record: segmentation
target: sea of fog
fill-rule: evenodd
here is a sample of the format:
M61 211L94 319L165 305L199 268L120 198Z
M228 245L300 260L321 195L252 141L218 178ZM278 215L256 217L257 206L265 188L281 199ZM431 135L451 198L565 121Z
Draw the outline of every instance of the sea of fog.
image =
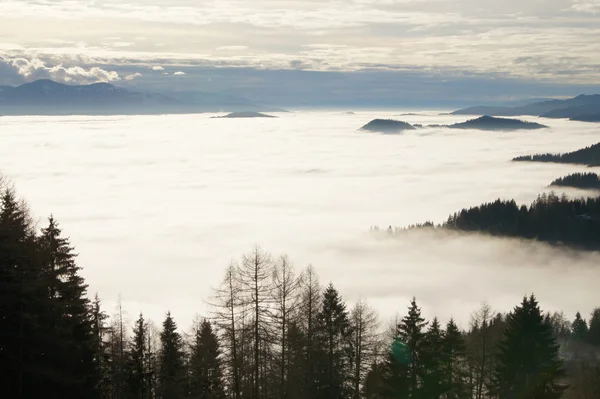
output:
M119 295L131 321L141 311L158 323L170 309L181 327L187 328L195 314L204 314L211 289L220 283L225 267L257 244L276 256L287 253L298 269L312 263L324 285L332 281L349 303L363 297L378 309L384 320L405 309L411 296L416 296L426 316L454 317L465 327L471 313L485 299L496 311L509 311L526 294L535 292L545 310L564 310L571 318L578 309L587 314L600 303L600 254L593 253L578 254L516 240L456 235L445 236L417 233L395 240L377 240L368 233L370 226L402 226L429 220L440 222L455 211L499 198L512 198L529 205L554 178L588 167L510 162L511 157L536 152L565 152L600 142L599 125L543 118L552 129L514 132L491 132L429 128L392 135L358 132L360 127L375 117L395 118L412 123L437 124L465 121L468 117L440 115L437 111L408 116L397 110L385 112L299 112L279 115L279 119L211 119L209 115L73 117L0 117L0 171L10 179L42 225L52 212L76 248L91 292L99 292L109 313L113 312Z

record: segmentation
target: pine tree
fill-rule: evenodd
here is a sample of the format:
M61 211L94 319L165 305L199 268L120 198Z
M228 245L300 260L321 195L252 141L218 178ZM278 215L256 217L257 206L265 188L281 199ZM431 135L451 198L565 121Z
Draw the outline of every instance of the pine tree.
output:
M600 346L600 308L596 308L592 313L590 320L589 326L588 337L588 342L593 345Z
M443 342L443 349L441 363L441 367L443 371L443 378L442 383L446 399L466 399L470 397L466 368L466 344L464 336L458 328L453 319L450 319L446 326Z
M408 394L410 399L421 398L420 383L423 379L425 373L423 361L423 356L424 348L426 344L425 339L425 333L423 330L428 324L421 315L421 310L417 305L416 300L413 296L409 309L408 315L403 318L398 328L398 338L408 347L409 357L410 361L408 365L407 375L408 381Z
M564 390L559 381L566 375L558 356L558 346L551 327L544 322L543 315L535 298L532 294L529 298L524 298L520 306L517 306L507 319L507 325L504 338L499 347L500 351L497 365L495 369L492 391L500 399L525 398L541 398L545 399L560 398Z
M41 264L36 258L35 237L26 207L17 200L13 191L6 188L0 200L0 383L3 395L10 398L19 398L40 395L52 387L52 382L47 376L51 374L52 364L45 356L46 342L52 342L49 336L49 302L47 298L47 280L43 275Z
M588 326L586 320L582 318L580 312L577 312L575 319L572 324L572 336L574 340L581 342L586 342L588 338Z
M127 379L128 392L130 393L130 397L137 399L143 399L150 398L150 393L149 374L147 369L148 361L147 345L148 337L148 326L141 312L134 326L131 347L129 353L127 365L128 374Z
M161 399L177 399L184 398L185 394L185 368L182 338L177 331L177 326L169 311L163 325L163 329L160 334L161 348L159 370L159 378L158 397Z
M317 318L319 341L323 349L322 355L318 363L318 398L331 399L343 399L350 392L352 375L350 366L352 357L351 334L351 328L347 310L337 290L330 284L324 292L322 306Z
M90 397L95 394L99 381L95 380L94 347L94 340L90 315L91 306L87 297L87 286L79 273L80 269L75 262L75 255L68 239L62 237L60 229L55 219L51 216L47 227L43 229L39 241L39 250L48 284L48 299L51 305L54 331L54 342L56 351L52 355L57 357L54 361L54 373L62 375L60 384L63 398L86 396Z
M191 353L189 369L189 378L190 384L189 389L190 397L197 399L225 399L225 394L223 383L223 375L220 355L221 353L217 337L214 333L210 322L205 320L196 328L194 340L191 349Z
M444 378L444 371L442 365L444 346L444 335L438 319L434 318L429 327L424 338L424 344L422 357L423 365L423 377L420 397L431 399L439 399L445 392L445 388L443 384Z

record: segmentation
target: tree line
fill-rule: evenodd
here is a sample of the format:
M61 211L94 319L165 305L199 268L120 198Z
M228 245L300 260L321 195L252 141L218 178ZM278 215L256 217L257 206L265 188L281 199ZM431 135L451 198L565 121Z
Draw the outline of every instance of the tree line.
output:
M561 154L554 154L550 153L521 156L513 158L513 161L528 162L548 162L557 163L580 164L591 166L596 166L600 165L600 143L598 143L572 152Z
M449 216L445 222L437 225L432 222L427 222L402 228L390 228L383 230L378 227L371 227L371 231L396 236L400 236L408 230L421 229L425 228L430 229L455 230L470 232L479 232L497 236L515 237L536 240L555 245L566 245L577 249L596 250L600 249L600 198L590 198L570 199L564 194L560 197L553 193L548 194L544 193L537 198L530 206L523 205L519 206L515 200L497 200L477 206L463 209Z
M405 314L386 329L374 309L362 300L349 307L333 284L322 286L312 266L298 272L286 256L276 257L257 247L227 267L223 279L208 302L209 312L187 332L180 329L169 311L159 327L140 314L132 327L126 321L120 305L110 318L96 296L90 299L72 246L52 216L41 230L33 223L26 206L11 190L3 191L0 201L0 386L4 398L181 399L185 398L236 399L328 399L533 398L597 398L600 391L600 373L597 356L600 340L600 309L595 310L588 324L579 313L571 324L562 314L543 313L534 295L526 297L509 314L494 313L487 304L474 312L469 327L464 331L451 319L444 324L436 318L426 321L414 297Z
M596 173L574 173L563 177L555 179L551 184L551 186L563 186L579 188L584 189L600 189L600 179Z

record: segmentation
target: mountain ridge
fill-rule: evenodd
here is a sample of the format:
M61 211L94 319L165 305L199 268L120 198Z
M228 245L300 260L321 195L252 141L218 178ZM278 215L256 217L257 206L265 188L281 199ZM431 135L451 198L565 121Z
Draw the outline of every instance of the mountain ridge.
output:
M481 105L469 107L457 110L451 113L453 115L478 115L501 116L513 116L526 115L539 116L549 118L573 118L585 114L589 114L593 111L600 110L600 94L586 95L582 94L572 98L563 100L552 100L536 102L520 106L489 106Z
M133 91L104 82L81 85L72 85L61 83L48 79L42 79L16 86L0 86L0 114L7 115L80 115L85 114L96 115L167 114L181 114L185 113L255 111L281 110L260 105L243 98L215 93L203 93L197 101L183 101L163 94Z

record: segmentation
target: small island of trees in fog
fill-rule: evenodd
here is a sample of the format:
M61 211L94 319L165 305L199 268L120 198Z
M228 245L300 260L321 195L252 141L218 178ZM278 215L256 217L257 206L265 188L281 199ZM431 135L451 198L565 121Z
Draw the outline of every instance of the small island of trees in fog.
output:
M578 188L583 189L600 189L600 179L596 173L575 173L559 178L555 179L551 184L551 186L561 186Z

